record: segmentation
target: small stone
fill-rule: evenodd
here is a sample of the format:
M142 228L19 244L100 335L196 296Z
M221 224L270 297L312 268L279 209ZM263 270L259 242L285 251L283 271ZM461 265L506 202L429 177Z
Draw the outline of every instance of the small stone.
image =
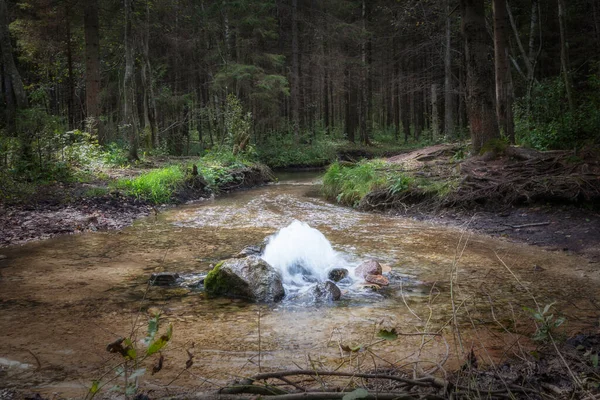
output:
M261 246L251 245L253 246L248 246L241 250L234 258L243 258L252 255L260 256L262 252L262 248Z
M341 296L341 292L339 288L331 281L326 282L315 285L312 289L312 293L314 297L315 301L335 301L339 300Z
M331 270L330 270L328 274L328 279L334 282L338 282L342 280L348 276L349 272L347 269L343 268L335 268Z
M150 278L150 283L155 286L168 286L175 285L176 281L179 277L179 274L170 272L162 272L158 273L153 273Z
M389 279L382 275L374 275L370 274L365 277L365 281L366 281L370 283L376 284L380 286L388 286L389 284Z
M382 275L382 267L377 261L373 260L369 260L364 262L357 267L354 273L358 277L363 278L369 275Z
M0 260L3 260L9 258L5 255L0 254Z

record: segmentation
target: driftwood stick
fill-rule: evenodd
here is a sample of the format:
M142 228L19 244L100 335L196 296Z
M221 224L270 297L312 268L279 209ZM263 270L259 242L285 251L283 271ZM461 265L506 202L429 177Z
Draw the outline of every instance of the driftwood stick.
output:
M447 382L442 379L433 377L429 377L418 379L410 379L397 376L382 374L353 373L326 371L300 370L292 370L290 371L283 371L259 374L250 379L257 380L263 380L288 376L300 375L317 376L329 376L352 377L370 379L383 379L396 381L406 383L413 386L432 387L444 388Z
M548 225L552 222L548 221L544 221L546 222L541 222L531 223L519 225L509 225L511 228L516 229L525 228L527 227L544 226Z

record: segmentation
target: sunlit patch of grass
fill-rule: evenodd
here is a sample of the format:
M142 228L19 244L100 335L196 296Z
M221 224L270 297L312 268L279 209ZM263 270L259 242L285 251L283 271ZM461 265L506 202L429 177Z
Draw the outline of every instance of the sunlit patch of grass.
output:
M365 195L374 190L385 186L387 181L386 173L382 167L386 164L380 160L374 160L370 161L362 161L355 165L349 166L345 166L337 162L333 163L327 171L323 179L323 192L327 198L334 199L339 203L353 206L357 206L360 201Z
M115 184L117 188L123 190L129 195L157 204L167 203L172 200L174 193L185 182L185 173L181 165L174 165L150 171L132 179L127 178L121 179Z

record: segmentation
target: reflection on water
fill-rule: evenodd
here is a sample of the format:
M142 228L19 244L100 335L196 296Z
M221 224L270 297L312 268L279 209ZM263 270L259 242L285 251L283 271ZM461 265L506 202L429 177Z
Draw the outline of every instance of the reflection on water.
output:
M294 368L312 362L329 368L341 362L340 344L363 344L372 342L379 327L396 326L399 332L409 333L442 331L455 352L461 353L460 347L486 349L487 356L501 358L502 348L517 337L514 332L530 333L533 325L522 316L521 306L533 306L532 294L541 305L556 301L558 310L569 315L568 329L576 330L596 322L597 275L580 269L586 261L566 256L401 218L359 212L323 201L311 176L295 175L290 179L268 186L179 207L140 221L124 231L64 237L2 251L9 257L0 280L0 325L14 326L13 339L0 343L0 353L13 360L30 363L26 348L48 363L60 365L65 362L57 352L72 349L68 371L88 378L95 375L89 366L102 367L105 345L117 335L126 335L138 311L161 310L165 322L174 323L174 339L170 370L155 378L169 382L188 357L182 348L195 343L196 362L194 372L220 382L229 378L257 372L259 312L262 366ZM219 260L234 255L245 246L257 244L297 219L321 231L349 266L370 258L391 266L395 284L382 291L343 289L342 300L332 305L301 306L292 304L256 305L230 299L210 299L194 284ZM407 336L395 342L379 344L377 348L383 364L414 360L422 337ZM148 276L157 271L178 271L187 284L179 288L153 287L146 293ZM444 341L428 340L420 355L438 361L446 350ZM50 347L46 341L54 335L60 339ZM534 265L544 266L543 272L535 272ZM458 340L452 326L461 328ZM453 300L457 318L452 318ZM102 356L89 357L91 350ZM58 332L70 332L64 339Z

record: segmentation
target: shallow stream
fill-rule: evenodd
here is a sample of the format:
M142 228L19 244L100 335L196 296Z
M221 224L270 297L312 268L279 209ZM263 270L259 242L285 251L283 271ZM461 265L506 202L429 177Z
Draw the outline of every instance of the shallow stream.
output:
M120 360L104 348L118 336L129 336L133 326L139 329L138 338L144 337L148 316L160 310L162 326L173 323L173 340L165 350L164 371L143 377L143 387L157 391L213 388L234 378L278 368L333 368L345 363L347 367L366 369L413 364L419 359L424 370L443 361L448 369L458 366L472 347L483 363L498 362L530 347L535 326L523 308L555 302L552 311L566 315L565 334L598 327L599 273L587 260L469 233L467 229L451 229L399 217L361 212L329 203L320 196L315 174L282 175L278 183L175 208L141 220L126 230L63 237L2 250L8 258L0 261L0 323L4 337L0 344L0 387L30 388L43 393L60 393L75 397L83 395L93 379L99 377ZM240 300L208 298L200 287L149 287L146 282L153 272L176 271L189 281L201 276L220 260L234 255L246 246L258 244L295 220L302 221L319 230L350 266L372 258L391 268L395 283L380 291L357 287L343 288L341 301L322 305L286 301L273 305L247 304ZM389 342L378 339L378 330L394 328L404 336ZM183 372L188 350L194 355L194 366ZM360 346L361 350L353 353L342 350Z

